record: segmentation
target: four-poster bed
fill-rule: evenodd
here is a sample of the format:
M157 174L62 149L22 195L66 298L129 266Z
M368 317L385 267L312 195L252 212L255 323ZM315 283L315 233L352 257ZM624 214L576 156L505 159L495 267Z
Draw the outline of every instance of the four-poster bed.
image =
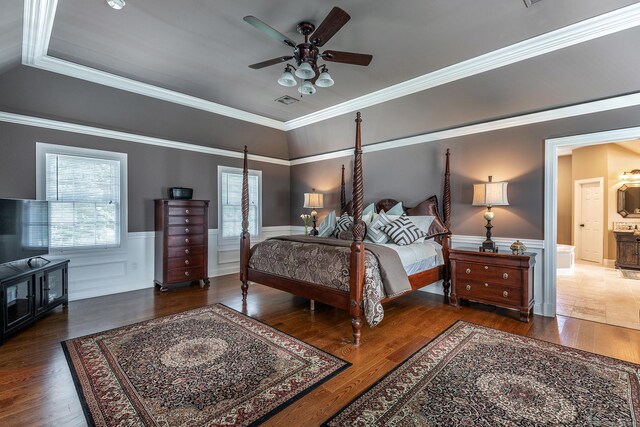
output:
M353 202L346 203L344 176L344 166L342 167L341 206L343 211L353 209L352 243L331 238L281 237L258 244L252 252L250 241L248 214L249 210L247 150L245 146L242 195L242 228L240 254L240 276L243 302L246 302L249 281L285 291L348 311L351 315L354 343L359 344L361 333L363 313L365 309L370 324L373 311L382 311L381 305L403 294L442 280L447 302L450 283L449 260L449 244L451 235L448 229L451 209L449 161L449 153L447 149L444 182L443 207L443 219L439 218L435 195L414 208L403 208L408 215L432 215L440 228L434 238L441 250L441 263L425 270L409 275L399 265L400 259L394 251L382 245L364 242L366 226L363 220L364 201L361 132L361 115L357 112L353 181ZM326 270L341 270L345 272L342 285L333 283L341 280L329 278L324 283L311 272L299 273L306 268L304 264L282 265L290 261L296 255L273 256L286 245L295 245L291 250L302 258L307 255L299 255L305 251L315 254L314 259L326 253L326 258L342 265L329 265ZM384 199L375 204L378 212L387 210L397 203L394 199ZM407 285L399 292L399 283ZM398 268L402 270L403 278L397 273ZM314 266L311 270L317 272L321 269Z

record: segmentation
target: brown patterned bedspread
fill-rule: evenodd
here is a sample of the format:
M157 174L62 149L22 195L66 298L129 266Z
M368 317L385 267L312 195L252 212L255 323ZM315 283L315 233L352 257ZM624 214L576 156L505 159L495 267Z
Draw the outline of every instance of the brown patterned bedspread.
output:
M349 247L337 246L299 241L280 240L273 238L255 245L252 249L248 267L253 269L315 284L319 286L337 289L348 293L350 288L349 276L350 256L351 252ZM385 288L381 275L378 258L369 250L365 250L365 267L363 300L365 317L369 325L373 327L382 321L384 314L380 301L386 297Z

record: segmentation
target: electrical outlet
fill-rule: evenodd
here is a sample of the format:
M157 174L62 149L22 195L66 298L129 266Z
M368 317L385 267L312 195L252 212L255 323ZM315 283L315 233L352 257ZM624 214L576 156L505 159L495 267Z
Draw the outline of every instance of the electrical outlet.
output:
M131 269L133 270L137 270L138 268L138 263L136 262L132 262L131 265Z

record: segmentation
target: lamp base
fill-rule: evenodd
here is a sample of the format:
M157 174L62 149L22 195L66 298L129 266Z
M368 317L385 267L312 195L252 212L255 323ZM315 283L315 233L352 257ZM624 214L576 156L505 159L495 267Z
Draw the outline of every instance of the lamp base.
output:
M496 242L490 241L484 241L480 247L479 246L479 251L482 252L487 252L498 253L499 249L495 243Z
M319 235L319 231L317 230L316 225L317 220L315 216L313 218L313 227L311 231L309 232L309 236L317 236Z

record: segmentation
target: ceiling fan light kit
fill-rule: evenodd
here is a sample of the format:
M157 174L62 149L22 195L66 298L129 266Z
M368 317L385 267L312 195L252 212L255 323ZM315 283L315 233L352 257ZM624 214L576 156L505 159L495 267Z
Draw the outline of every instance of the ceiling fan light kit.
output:
M293 49L293 55L280 57L250 65L251 69L259 69L291 60L295 61L297 68L291 64L288 64L278 80L279 84L286 87L293 87L297 85L294 75L302 81L297 90L304 95L313 95L316 91L316 86L323 88L334 86L334 82L325 65L319 65L318 60L364 66L368 66L372 59L372 55L337 51L325 51L321 53L319 49L327 42L350 20L350 16L339 7L334 7L317 28L312 23L302 22L297 25L297 31L305 37L304 43L296 44L287 37L254 16L243 17L245 21L275 40ZM291 69L295 70L292 75Z
M126 4L125 0L107 0L107 4L112 8L116 10L121 10Z

